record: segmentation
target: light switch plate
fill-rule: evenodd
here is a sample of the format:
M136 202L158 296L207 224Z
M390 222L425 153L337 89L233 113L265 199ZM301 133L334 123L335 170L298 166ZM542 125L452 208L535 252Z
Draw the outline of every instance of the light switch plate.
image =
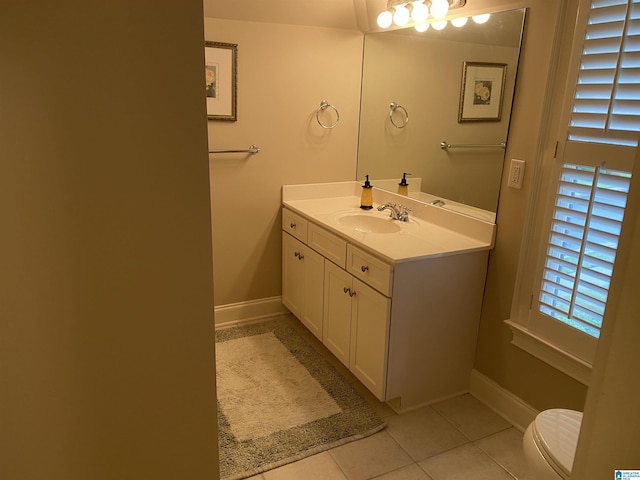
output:
M512 159L510 165L508 186L514 188L521 189L523 184L525 169L526 162L522 160Z

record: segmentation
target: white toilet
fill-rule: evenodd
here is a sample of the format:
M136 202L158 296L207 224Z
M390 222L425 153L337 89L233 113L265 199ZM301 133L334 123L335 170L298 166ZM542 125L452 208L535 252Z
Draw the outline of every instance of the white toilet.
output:
M577 411L564 409L552 409L541 412L528 427L525 432L523 439L524 454L529 465L532 469L536 479L541 480L549 480L568 479L571 472L583 414Z

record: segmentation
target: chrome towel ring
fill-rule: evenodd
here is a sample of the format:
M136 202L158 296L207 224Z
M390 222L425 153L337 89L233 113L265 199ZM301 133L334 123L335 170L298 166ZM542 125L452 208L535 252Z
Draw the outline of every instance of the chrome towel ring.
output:
M338 123L340 119L339 113L336 107L330 104L324 99L320 104L320 106L316 112L316 119L318 123L322 128L327 129L333 129ZM325 110L328 108L333 109L336 115L336 119L334 123L330 125L323 124L319 117L320 112Z
M409 116L407 111L404 107L397 103L391 101L390 108L389 117L390 121L394 127L399 128L405 128L409 120ZM403 120L402 124L397 124L393 119L394 114L397 110L401 110L403 113Z

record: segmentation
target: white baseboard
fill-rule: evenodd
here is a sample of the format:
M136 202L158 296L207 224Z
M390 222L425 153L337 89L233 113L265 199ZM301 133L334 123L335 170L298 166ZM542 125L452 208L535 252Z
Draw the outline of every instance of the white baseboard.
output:
M472 370L470 385L470 393L475 397L511 423L519 430L523 432L534 419L539 412L515 395L476 370Z
M232 304L218 306L214 308L215 327L227 326L249 322L259 319L282 315L290 312L282 305L281 296L273 297Z

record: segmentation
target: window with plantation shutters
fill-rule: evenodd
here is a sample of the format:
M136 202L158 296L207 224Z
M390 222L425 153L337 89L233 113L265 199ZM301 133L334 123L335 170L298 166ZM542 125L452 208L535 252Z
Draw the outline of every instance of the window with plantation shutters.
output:
M546 213L536 232L539 249L532 254L537 257L526 328L527 334L572 360L580 372L575 378L586 382L583 366L592 364L605 315L611 278L615 268L616 252L624 218L631 177L640 137L640 0L583 0L579 12L563 107L564 120L558 133L557 154L553 163L549 164L551 185L544 203ZM565 371L571 373L575 366L560 361L559 365L569 365Z

